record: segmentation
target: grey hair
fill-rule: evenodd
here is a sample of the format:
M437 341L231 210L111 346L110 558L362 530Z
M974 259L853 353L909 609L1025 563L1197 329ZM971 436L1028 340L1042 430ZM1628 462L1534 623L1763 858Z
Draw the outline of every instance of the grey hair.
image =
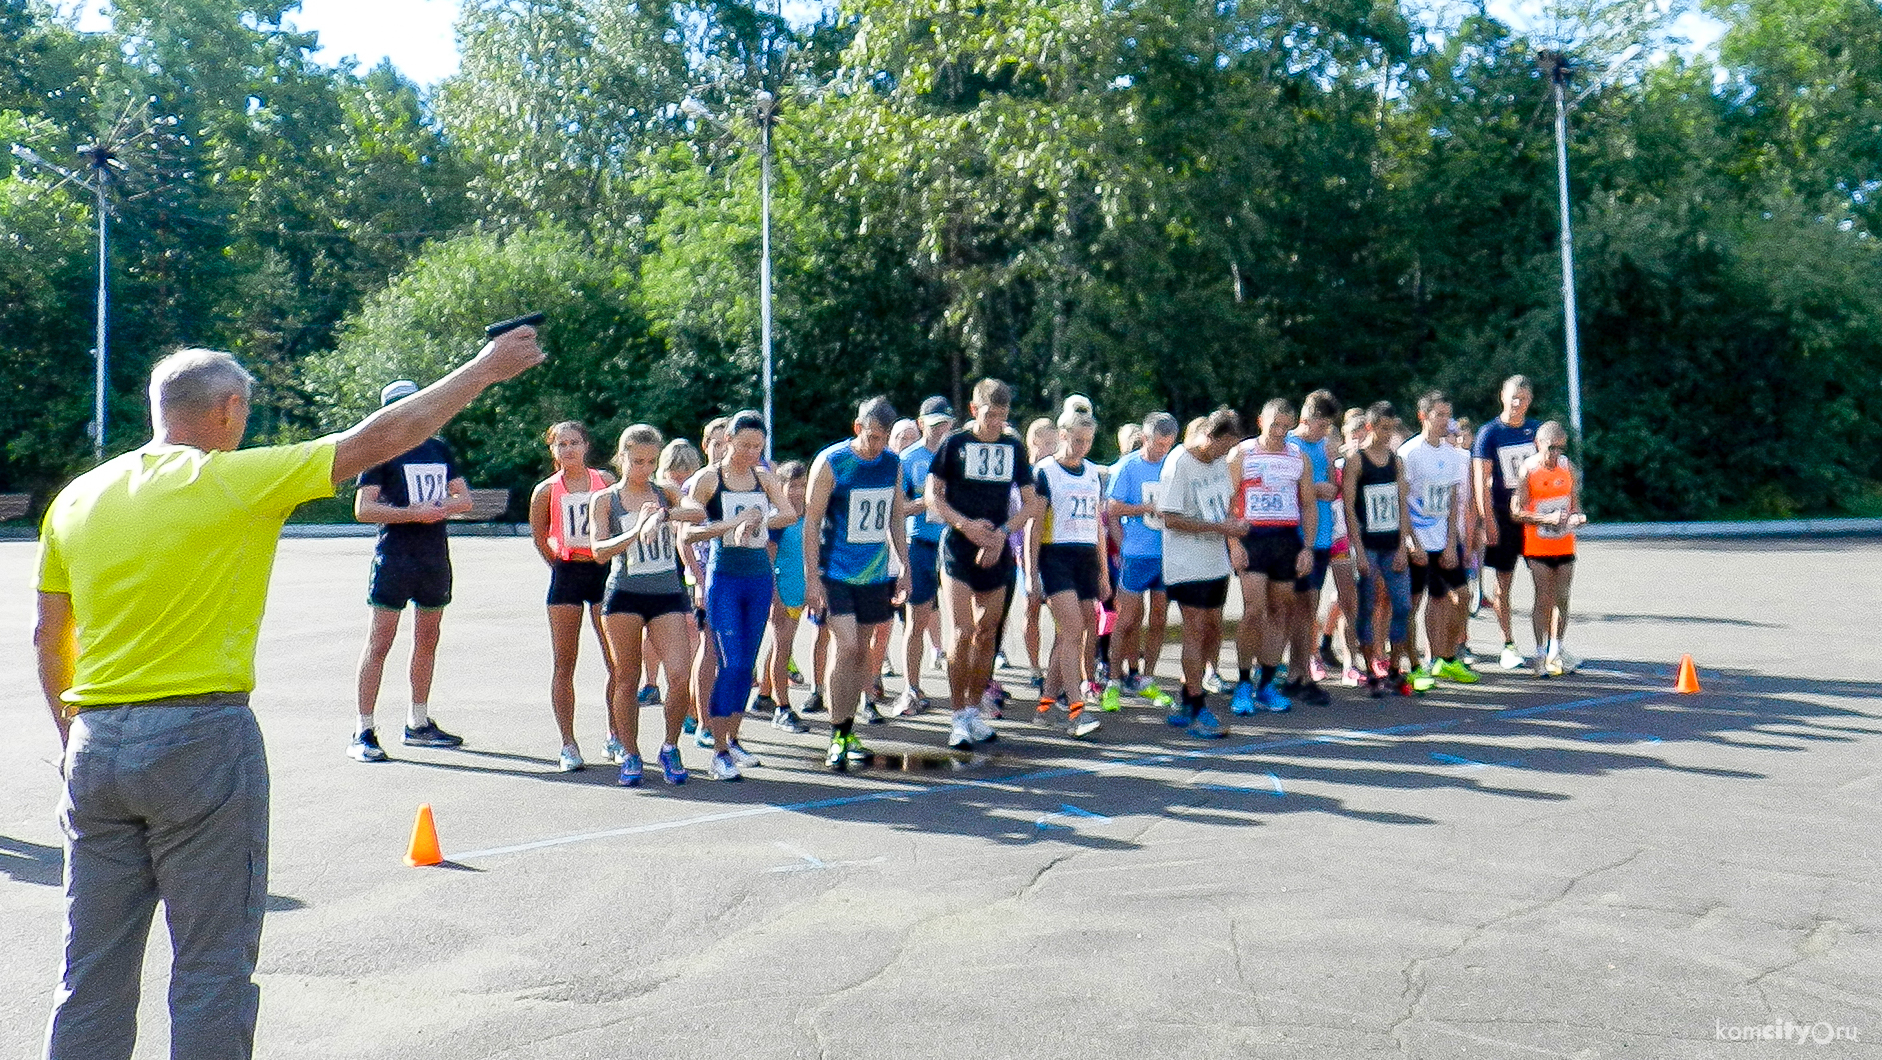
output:
M159 420L170 414L201 415L221 406L232 396L240 395L246 400L251 396L254 379L229 353L199 348L185 348L170 354L157 363L152 370L149 393L154 414Z
M1179 423L1173 415L1167 412L1160 411L1151 413L1145 417L1142 424L1143 428L1148 434L1159 437L1175 437L1179 429Z

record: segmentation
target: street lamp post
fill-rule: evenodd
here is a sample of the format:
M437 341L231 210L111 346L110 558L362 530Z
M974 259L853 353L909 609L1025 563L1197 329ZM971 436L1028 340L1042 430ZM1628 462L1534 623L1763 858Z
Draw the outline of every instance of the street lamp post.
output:
M769 462L773 456L774 424L774 401L771 243L770 238L770 202L772 166L771 133L777 110L777 99L771 92L762 90L756 96L757 115L761 131L761 234L760 290L763 410L766 433L766 458Z
M108 259L106 187L109 177L109 168L114 162L117 152L103 144L80 146L77 153L86 158L93 172L90 179L45 160L24 145L13 144L10 151L14 156L54 173L93 192L96 198L97 240L97 272L94 357L95 365L94 417L91 428L95 460L103 462L106 438L108 307L107 267Z
M1566 361L1570 423L1575 442L1580 445L1582 438L1581 392L1572 226L1568 180L1566 83L1570 74L1571 64L1566 55L1558 51L1544 51L1539 54L1538 61L1543 72L1551 81L1556 111L1555 128L1561 237L1562 283Z

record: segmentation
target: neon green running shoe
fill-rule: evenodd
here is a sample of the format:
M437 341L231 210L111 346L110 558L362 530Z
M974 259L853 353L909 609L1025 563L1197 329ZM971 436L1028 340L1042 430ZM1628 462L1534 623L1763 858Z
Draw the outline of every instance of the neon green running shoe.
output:
M1104 712L1116 712L1121 710L1121 701L1122 691L1119 682L1114 680L1107 682L1100 698L1100 709Z
M1422 665L1412 671L1409 677L1409 682L1413 691L1420 694L1428 692L1436 686L1436 678Z
M1170 710L1176 703L1176 699L1158 685L1151 685L1144 694L1145 698L1156 708L1164 711Z
M1435 676L1461 684L1476 684L1480 678L1476 672L1460 660L1439 660L1433 671Z

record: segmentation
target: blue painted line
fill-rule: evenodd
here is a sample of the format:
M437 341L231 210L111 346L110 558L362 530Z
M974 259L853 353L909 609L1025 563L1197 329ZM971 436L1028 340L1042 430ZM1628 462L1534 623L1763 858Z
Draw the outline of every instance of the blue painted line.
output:
M1254 742L1229 747L1197 749L1175 754L1165 752L1082 767L1042 770L1016 776L919 787L898 788L789 804L766 804L666 821L549 838L525 843L447 855L447 860L463 862L604 839L659 832L782 813L835 808L876 801L894 800L976 788L997 788L1036 780L1102 774L1180 759L1227 757L1335 742L1342 739L1404 735L1456 727L1469 718L1456 718L1367 730L1346 730L1339 733ZM1594 698L1558 704L1493 712L1489 717L1518 718L1640 700L1663 694L1660 689Z
M1522 718L1605 705L1637 701L1662 694L1658 690L1636 692L1576 701L1567 703L1506 710L1495 712L1492 716L1502 718Z
M1603 731L1581 734L1578 738L1585 741L1601 742L1658 744L1662 742L1661 738L1650 734L1618 731Z

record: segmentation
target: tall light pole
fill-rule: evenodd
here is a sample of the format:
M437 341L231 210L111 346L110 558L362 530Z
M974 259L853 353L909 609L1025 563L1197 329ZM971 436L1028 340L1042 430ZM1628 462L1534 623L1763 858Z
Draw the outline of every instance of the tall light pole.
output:
M91 427L96 462L104 459L106 430L108 306L107 268L108 260L106 187L116 151L101 144L80 146L77 153L86 158L93 172L90 179L47 161L25 146L14 143L10 150L14 156L54 173L93 192L96 198L97 238L97 274L94 359L95 370L94 418Z
M1556 109L1555 132L1558 156L1557 165L1560 218L1564 328L1571 431L1577 446L1582 440L1581 394L1577 310L1576 305L1572 226L1568 179L1566 83L1570 75L1571 63L1566 55L1558 51L1543 51L1538 54L1538 62L1544 74L1550 78Z
M766 433L766 458L769 462L773 456L774 422L774 403L771 246L770 239L770 200L772 167L771 130L775 120L778 102L771 92L761 89L756 96L756 112L761 131L761 241L760 286L763 411Z

